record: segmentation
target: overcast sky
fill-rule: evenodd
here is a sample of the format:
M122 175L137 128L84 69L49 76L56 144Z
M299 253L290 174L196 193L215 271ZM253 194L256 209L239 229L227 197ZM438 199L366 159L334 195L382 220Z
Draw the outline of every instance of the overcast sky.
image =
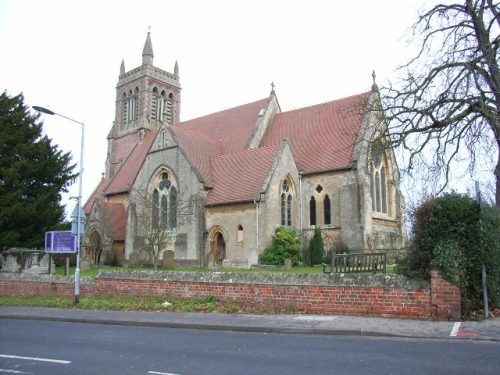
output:
M393 77L395 68L405 62L413 53L406 45L406 32L416 19L419 10L428 7L432 2L420 0L294 1L251 0L247 1L167 1L103 1L0 0L0 90L7 90L9 96L24 92L26 104L42 106L85 123L84 183L83 198L87 199L101 178L107 150L106 138L114 119L116 85L122 58L127 71L140 66L147 30L151 27L155 66L173 72L174 63L178 61L182 88L181 120L186 120L267 97L273 81L283 111L328 101L370 90L372 70L376 71L378 83L383 84ZM79 160L80 130L78 125L56 117L44 115L44 130L62 150L73 152L75 162ZM68 197L77 195L78 183L74 183L63 202L68 203ZM75 203L69 203L70 211Z

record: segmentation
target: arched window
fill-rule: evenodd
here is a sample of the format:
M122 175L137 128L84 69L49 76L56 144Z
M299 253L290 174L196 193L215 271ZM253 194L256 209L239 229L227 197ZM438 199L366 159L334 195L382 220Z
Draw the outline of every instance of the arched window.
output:
M386 174L387 168L387 161L384 153L380 151L374 151L372 154L371 171L370 186L370 190L372 201L372 211L387 214L388 212L388 193L389 195L388 183Z
M137 119L138 105L138 101L137 99L139 94L139 90L140 89L136 88L133 94L131 90L129 90L129 92L128 97L125 104L124 105L124 118L126 123L129 123Z
M121 122L122 130L128 122L128 105L127 94L124 92L122 95L122 109Z
M292 210L293 196L292 185L287 176L283 181L280 191L281 195L280 194L281 202L281 226L292 226L292 216L293 212Z
M177 227L177 189L173 185L170 190L170 207L169 218L170 228L172 229Z
M166 172L162 172L155 180L153 184L152 203L151 207L152 211L151 215L153 229L175 229L177 226L177 190L171 180L171 176Z
M290 193L287 198L287 226L291 226L292 224L292 198Z
M284 226L286 225L286 196L283 192L281 195L281 225Z
M159 193L157 189L155 189L153 193L152 202L152 225L153 229L158 229L159 227Z
M243 228L242 225L240 225L238 226L237 237L237 242L243 242L244 238L243 232Z
M323 203L324 215L324 224L327 225L331 225L331 205L330 200L328 195L325 195Z
M314 197L312 196L310 199L309 203L310 221L310 226L316 225L316 201Z
M164 108L165 113L165 117L167 124L172 125L174 121L174 114L173 107L174 97L172 93L170 93L166 99L165 102L165 110Z

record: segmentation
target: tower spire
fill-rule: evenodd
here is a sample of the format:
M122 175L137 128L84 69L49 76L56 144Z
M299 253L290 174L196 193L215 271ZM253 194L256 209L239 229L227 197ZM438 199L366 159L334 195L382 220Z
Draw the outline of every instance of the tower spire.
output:
M147 36L142 55L143 58L142 63L144 65L153 65L153 59L154 57L152 45L150 34L149 30Z
M124 60L123 58L121 63L120 70L120 75L124 74L125 72L125 65Z

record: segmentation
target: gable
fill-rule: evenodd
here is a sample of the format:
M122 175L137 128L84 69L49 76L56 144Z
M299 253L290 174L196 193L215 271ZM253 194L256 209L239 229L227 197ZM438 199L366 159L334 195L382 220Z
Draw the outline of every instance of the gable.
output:
M260 193L263 191L266 180L271 170L279 151L279 145L268 146L257 149L245 150L238 153L225 155L216 158L212 161L213 175L213 189L209 192L207 204L219 204L251 201L259 199Z
M361 126L369 92L313 106L277 114L262 142L262 147L278 143L282 139L286 138L290 145L298 168L306 173L318 172L346 168L350 168L358 133Z

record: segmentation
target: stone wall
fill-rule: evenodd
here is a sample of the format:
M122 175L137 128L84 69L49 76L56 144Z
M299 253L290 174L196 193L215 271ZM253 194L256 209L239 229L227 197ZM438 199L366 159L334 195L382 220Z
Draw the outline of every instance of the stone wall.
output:
M458 288L445 281L438 272L433 272L431 284L409 280L403 276L322 274L316 275L256 274L213 272L160 272L138 271L101 271L95 279L82 278L80 288L81 296L101 295L126 296L162 296L175 299L213 296L221 300L235 300L238 304L281 311L289 308L299 313L324 314L342 314L364 316L446 320L460 318L460 292ZM8 274L0 275L0 295L11 295L41 296L46 295L71 296L73 292L73 279L45 275L43 276Z

